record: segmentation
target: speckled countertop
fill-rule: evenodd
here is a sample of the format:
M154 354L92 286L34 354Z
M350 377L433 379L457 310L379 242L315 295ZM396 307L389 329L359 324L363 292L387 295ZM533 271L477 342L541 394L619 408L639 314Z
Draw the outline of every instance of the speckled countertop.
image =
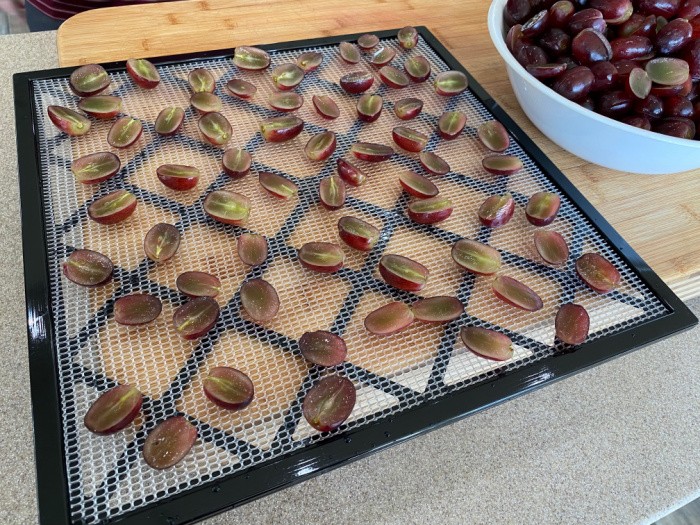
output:
M696 328L532 393L219 516L205 522L209 525L300 523L314 524L513 523L586 523L625 524L650 521L700 495L700 426L697 414L700 407L700 329ZM0 524L36 524L37 516L21 248L20 221L11 77L14 72L57 67L55 32L1 36L0 79L0 176L5 183L0 194L0 286L0 339L4 358L0 373L0 469L4 479L0 499ZM700 314L700 299L689 303L696 315Z

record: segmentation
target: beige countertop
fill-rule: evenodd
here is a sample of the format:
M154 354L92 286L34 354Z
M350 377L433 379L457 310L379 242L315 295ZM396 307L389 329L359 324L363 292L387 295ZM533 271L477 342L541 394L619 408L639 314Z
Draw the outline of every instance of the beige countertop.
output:
M700 426L696 422L700 401L700 329L697 328L509 402L209 520L206 524L253 523L365 524L454 523L646 523L700 495ZM0 175L6 184L0 195L0 280L2 287L0 338L5 357L0 372L0 470L5 477L0 497L0 524L36 523L37 516L20 229L20 218L11 78L13 72L57 67L54 32L0 37L3 49L0 61L0 94L3 110L0 114ZM689 303L696 315L700 314L700 299Z

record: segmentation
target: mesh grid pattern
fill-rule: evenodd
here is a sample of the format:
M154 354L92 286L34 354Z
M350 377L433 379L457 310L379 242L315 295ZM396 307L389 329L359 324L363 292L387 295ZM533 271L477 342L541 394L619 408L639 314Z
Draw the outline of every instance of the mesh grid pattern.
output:
M69 170L72 159L108 148L105 138L112 121L95 121L88 136L72 140L58 132L45 117L48 104L77 107L65 78L34 81L49 254L49 265L72 520L94 524L329 437L313 430L301 416L301 403L307 390L324 374L336 372L349 377L357 387L357 406L339 432L394 413L556 353L553 320L559 304L574 301L585 306L591 315L591 340L667 313L664 306L642 283L563 194L560 215L550 227L562 233L571 247L570 261L561 269L539 264L531 239L535 229L523 218L528 195L545 190L560 193L513 139L508 152L521 158L525 169L511 177L492 177L480 167L485 151L476 138L477 125L493 117L470 92L449 99L434 94L430 81L400 90L387 89L377 78L372 90L384 98L384 113L376 123L362 124L355 117L355 97L348 96L335 84L342 75L360 69L375 71L367 62L351 66L339 60L336 46L313 49L324 53L322 68L308 75L297 90L307 99L297 114L307 123L299 138L280 144L266 144L257 131L261 119L277 114L264 103L273 89L268 72L238 72L229 58L160 67L161 85L148 93L135 87L125 72L112 73L111 94L123 97L123 112L144 121L144 136L128 150L113 150L122 160L121 174L96 187L76 184ZM335 160L358 141L391 144L391 128L403 124L430 135L427 148L448 160L452 173L432 179L456 206L452 217L435 227L415 224L404 215L408 200L398 184L397 174L406 169L422 172L416 155L398 151L388 163L360 164L369 177L364 186L350 189L345 208L332 212L319 207L317 182L335 171ZM244 147L253 155L253 173L235 182L220 171L221 149L205 144L198 134L196 116L189 107L181 134L160 138L152 128L158 112L167 105L189 106L188 71L199 66L214 73L226 116L235 130L230 146ZM488 280L458 271L450 257L450 246L461 237L478 239L500 249L505 264L500 272L524 281L541 295L546 307L534 314L508 307L494 298ZM205 271L220 277L222 314L215 328L199 341L182 341L171 327L172 311L185 300L175 289L176 276L187 270ZM417 324L387 339L370 336L362 323L368 312L393 299L409 302L432 295L457 295L467 306L463 317L444 326ZM346 249L346 266L334 275L314 274L299 267L295 250L308 241L338 242L336 221L345 214L365 219L382 230L378 245L368 254ZM141 416L124 431L108 437L92 436L82 425L84 413L101 392L120 383L135 384L145 395ZM146 435L159 421L180 413L198 426L199 440L183 462L164 472L147 467L139 453ZM256 399L245 410L232 413L218 408L204 398L201 383L209 368L223 364L248 373L256 387ZM116 265L112 283L89 291L62 278L60 264L75 248L88 248L107 254ZM510 362L497 363L474 356L459 343L458 328L466 323L498 328L512 337L516 353ZM305 331L328 329L344 337L348 347L347 361L331 371L307 364L300 355L296 341ZM263 276L276 287L282 304L278 318L262 326L240 315L239 288L243 280ZM428 285L418 294L399 291L384 284L375 268L384 253L396 253L417 260L430 269ZM576 277L572 261L587 250L603 254L622 272L619 290L604 296L588 291ZM201 205L205 195L219 188L245 193L252 201L251 220L244 228L221 225L205 216ZM163 315L146 327L123 327L112 320L114 299L137 291L155 294L163 300ZM120 187L133 192L140 202L134 215L123 223L104 227L87 219L87 204ZM156 265L145 258L141 247L146 232L157 222L175 223L184 237L178 255L166 264ZM479 226L475 211L487 195L511 191L518 207L509 225L494 231ZM197 166L203 174L197 188L186 193L164 188L155 175L156 167L167 162ZM260 232L269 238L269 258L260 268L247 268L235 256L235 237L244 231ZM259 188L255 172L262 170L280 173L299 184L299 197L286 203L272 198ZM311 135L325 129L337 132L338 144L335 154L323 164L307 161L302 148ZM457 141L440 141L435 130L438 117L447 109L465 112L469 124ZM391 110L394 101L411 96L424 100L423 113L408 124L397 119ZM398 52L393 64L400 68L407 54L421 54L431 62L434 75L448 67L423 40L409 53L385 39ZM223 84L235 76L254 82L259 91L250 103L226 95ZM311 95L328 94L340 105L341 117L329 122L314 113ZM273 53L272 66L292 61L302 50Z

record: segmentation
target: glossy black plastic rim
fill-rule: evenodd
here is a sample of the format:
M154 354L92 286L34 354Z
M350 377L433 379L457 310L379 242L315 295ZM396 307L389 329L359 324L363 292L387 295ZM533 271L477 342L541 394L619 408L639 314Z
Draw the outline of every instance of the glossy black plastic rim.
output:
M104 522L126 525L149 524L173 525L191 523L243 504L418 435L451 423L476 412L569 376L693 326L698 321L688 308L648 266L533 142L531 138L508 116L426 27L420 26L417 32L450 68L466 73L472 93L510 132L522 148L586 217L671 313L586 344L575 352L559 353L376 421L368 425L356 427L331 438L231 475L209 482ZM71 525L61 420L57 362L54 353L47 251L39 163L39 153L34 132L33 80L67 78L74 67L14 74L14 86L26 301L32 407L34 424L38 503L40 523L48 525ZM355 40L364 33L258 46L268 51L285 51ZM197 60L232 56L233 49L151 59L156 64L184 63ZM102 64L107 71L124 71L125 62ZM398 29L374 32L380 39L394 37Z

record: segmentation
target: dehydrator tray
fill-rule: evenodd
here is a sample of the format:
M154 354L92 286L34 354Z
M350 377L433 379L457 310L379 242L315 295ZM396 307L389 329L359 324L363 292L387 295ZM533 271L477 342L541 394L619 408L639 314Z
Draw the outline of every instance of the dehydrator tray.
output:
M76 107L77 99L67 87L72 67L14 75L32 399L33 403L40 519L44 524L145 523L186 523L243 503L596 364L694 325L695 317L471 77L469 90L456 97L439 97L431 87L434 74L451 69L467 72L426 28L419 28L419 45L409 52L397 46L396 31L380 32L381 44L396 49L394 64L400 68L406 56L420 53L432 63L432 79L397 90L385 87L378 78L371 90L384 97L384 113L375 123L361 123L355 115L356 96L346 95L336 83L343 74L362 69L377 73L365 58L353 67L339 59L338 42L358 39L352 35L261 46L272 55L272 66L293 61L302 51L319 50L325 60L296 90L307 100L296 114L306 122L304 132L291 142L265 143L258 131L260 120L276 114L265 102L273 89L268 72L241 72L232 64L232 50L155 59L162 81L154 91L136 88L121 63L104 65L113 80L108 91L123 98L123 112L144 122L144 135L131 149L113 150L123 162L119 175L97 186L77 185L69 169L72 159L109 148L105 140L111 121L95 121L89 134L73 139L59 132L45 116L48 104ZM390 129L402 123L431 136L427 146L450 163L450 174L431 178L456 206L451 218L434 226L420 225L406 218L408 199L397 182L403 170L423 172L416 155L399 150L387 163L359 163L369 178L363 186L351 188L343 209L329 212L318 203L318 180L335 172L335 163L357 141L393 145ZM303 332L321 329L341 334L348 346L347 360L333 370L354 382L358 401L349 419L335 432L318 433L302 418L301 403L307 390L329 371L305 362L296 343ZM243 147L253 155L252 174L234 181L220 170L222 150L202 141L189 101L188 72L200 66L213 72L234 134L229 146ZM539 292L546 306L535 314L517 310L494 298L489 279L460 271L450 257L451 246L460 238L475 238L500 250L504 263L500 273L518 278ZM171 328L172 310L185 301L174 285L177 274L188 270L207 271L222 279L221 316L213 330L196 342L183 341ZM366 313L394 299L406 302L433 295L456 295L467 307L462 317L445 325L415 324L405 331L385 338L371 335L362 327ZM346 251L346 267L331 276L305 271L296 260L296 250L307 241L338 242L336 222L343 214L359 217L382 229L380 240L370 253ZM548 228L562 232L572 251L568 262L559 269L540 263L532 246L533 227L524 218L523 207L531 193L555 191L563 200L559 216ZM113 436L95 436L86 430L81 419L99 393L121 383L132 383L144 393L144 406L135 423ZM198 440L189 455L173 468L157 472L146 465L140 451L148 431L166 417L182 414L198 428ZM231 413L216 407L202 395L202 373L222 364L246 371L256 386L256 398L245 410ZM495 118L505 125L512 141L507 153L521 158L525 169L510 177L487 175L480 165L485 152L475 135L479 123ZM112 283L94 290L77 287L62 276L61 263L76 248L89 248L109 255L116 265ZM273 321L258 325L240 313L239 287L244 280L261 276L277 287L282 309ZM377 261L386 253L404 254L431 269L427 286L416 294L387 286L377 274ZM459 341L459 327L468 324L494 328L512 337L515 353L509 362L495 362L475 356ZM215 223L202 210L203 197L219 188L246 194L252 201L251 221L243 228ZM582 252L598 252L613 262L623 276L620 286L608 295L595 294L577 278L573 262ZM157 295L164 303L162 315L153 324L138 328L121 326L113 321L114 300L137 290ZM138 197L137 211L124 223L104 227L88 219L85 208L98 197L122 187ZM589 339L573 350L555 340L554 317L559 306L570 301L585 305L592 319ZM157 265L143 256L143 235L158 221L175 224L184 237L179 253L168 263ZM487 196L508 191L516 198L516 216L504 227L492 230L480 226L475 211ZM267 235L271 249L264 265L250 269L235 256L235 238L245 230ZM203 174L197 187L184 193L166 189L154 174L163 163L195 165ZM279 173L299 184L299 196L287 202L273 199L258 187L257 171ZM304 156L303 147L311 135L326 128L337 133L338 149L327 162L313 163ZM162 138L152 128L158 112L168 104L188 108L182 133ZM436 130L437 118L448 109L467 114L467 126L458 140L440 140ZM393 101L412 96L424 100L423 113L406 124L393 116ZM253 82L259 89L252 102L227 96L222 86L234 76ZM332 122L318 117L310 103L312 95L329 94L340 106L341 116Z

